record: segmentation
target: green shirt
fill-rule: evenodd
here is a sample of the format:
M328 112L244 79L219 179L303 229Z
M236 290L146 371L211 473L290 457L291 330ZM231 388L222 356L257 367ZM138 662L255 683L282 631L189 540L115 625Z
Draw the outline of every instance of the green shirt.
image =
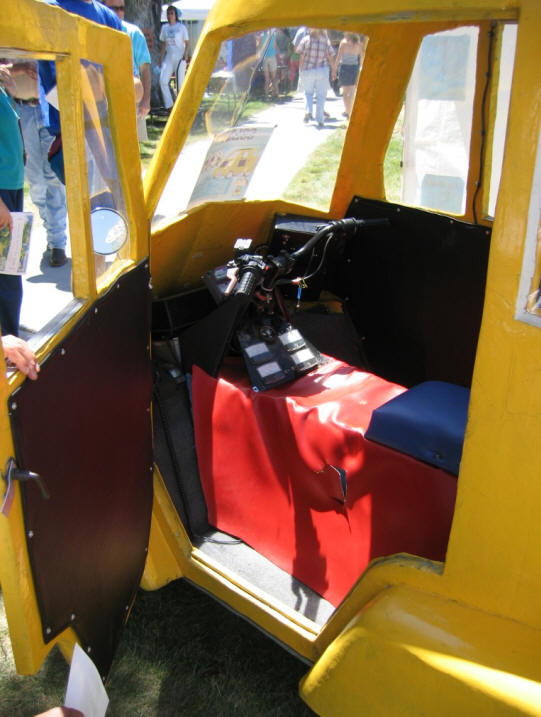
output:
M19 119L10 98L4 89L0 87L0 189L17 190L23 188L24 182L23 143L19 123Z

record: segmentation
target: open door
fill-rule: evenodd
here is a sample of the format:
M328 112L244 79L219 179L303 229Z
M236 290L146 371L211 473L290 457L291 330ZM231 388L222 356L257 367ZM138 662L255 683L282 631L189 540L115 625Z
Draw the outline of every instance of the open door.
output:
M22 0L27 17L21 33L4 19L20 13L20 4L7 0L8 7L0 22L0 54L16 61L20 56L55 63L62 132L68 215L71 241L73 301L32 342L42 368L37 382L23 381L19 374L0 378L4 410L1 414L0 462L3 467L3 513L0 517L0 578L17 668L22 673L35 672L56 641L67 655L77 639L106 678L144 568L150 528L153 462L150 406L152 390L149 341L150 323L150 281L148 251L148 223L144 217L129 37L32 0Z

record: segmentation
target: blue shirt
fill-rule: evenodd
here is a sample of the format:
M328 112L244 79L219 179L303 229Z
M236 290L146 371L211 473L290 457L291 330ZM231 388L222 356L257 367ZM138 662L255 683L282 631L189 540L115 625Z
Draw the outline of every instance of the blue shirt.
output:
M60 7L68 12L81 16L87 19L123 32L120 21L114 12L96 0L89 3L79 0L44 0L50 5ZM53 135L58 135L60 131L60 117L58 111L47 102L45 96L56 84L56 74L54 62L46 61L38 61L40 101L44 124Z
M23 145L18 116L13 107L12 101L3 88L0 88L0 189L16 190L22 189L24 184Z
M134 63L136 76L139 76L141 65L146 63L151 64L151 59L146 40L144 35L138 26L122 20L122 27L129 36L132 43L133 61Z

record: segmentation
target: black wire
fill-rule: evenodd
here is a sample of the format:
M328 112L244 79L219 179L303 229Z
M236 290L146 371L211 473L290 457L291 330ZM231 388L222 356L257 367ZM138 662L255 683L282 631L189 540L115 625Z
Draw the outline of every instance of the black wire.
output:
M332 235L327 238L324 246L320 262L316 269L311 274L303 276L300 281L305 282L310 279L318 273L322 267L324 262L328 246L333 237Z
M477 181L472 203L472 208L475 225L478 223L476 204L479 193L481 189L483 178L485 149L486 141L486 105L489 87L492 74L492 58L496 23L492 23L489 33L489 43L487 63L488 67L486 74L486 79L481 106L481 137L480 160L479 176Z

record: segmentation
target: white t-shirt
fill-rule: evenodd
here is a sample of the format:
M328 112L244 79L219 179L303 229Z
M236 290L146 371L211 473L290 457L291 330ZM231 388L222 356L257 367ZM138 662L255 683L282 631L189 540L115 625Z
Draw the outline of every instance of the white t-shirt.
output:
M189 39L188 32L185 25L182 23L178 22L173 25L167 23L162 26L159 37L160 41L166 43L166 53L182 57L184 54L185 48L185 44Z

